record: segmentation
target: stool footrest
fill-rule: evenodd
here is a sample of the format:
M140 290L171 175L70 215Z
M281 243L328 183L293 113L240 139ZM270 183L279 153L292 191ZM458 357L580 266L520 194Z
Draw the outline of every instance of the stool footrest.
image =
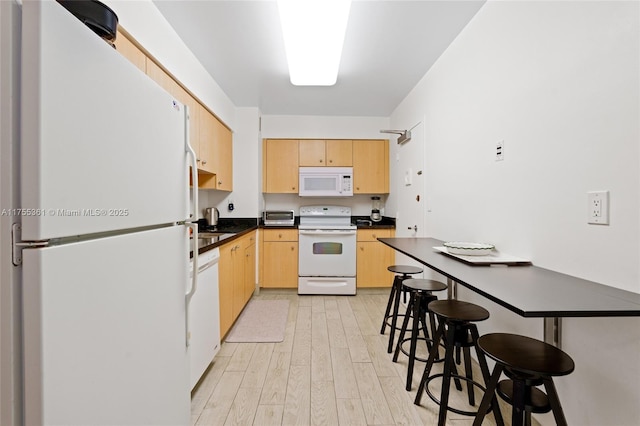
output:
M431 391L429 388L429 382L435 379L440 377L444 377L444 374L440 373L429 376L425 384L425 391L432 401L439 405L441 408L445 408L449 411L453 412L457 414L468 416L476 416L477 411L468 411L455 408L448 405L445 407L441 406L440 401ZM465 376L457 374L451 374L451 379L458 379L466 382L481 389L483 392L487 390L485 387L476 381ZM491 404L487 412L491 412L493 408Z
M547 395L542 391L534 387L530 387L530 393L525 401L525 409L533 413L546 413L552 410ZM499 396L509 404L513 405L513 392L514 380L501 380L497 386L496 391Z

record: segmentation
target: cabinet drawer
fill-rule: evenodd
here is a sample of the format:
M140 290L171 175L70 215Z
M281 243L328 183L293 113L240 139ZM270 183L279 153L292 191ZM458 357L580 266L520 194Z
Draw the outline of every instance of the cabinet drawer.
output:
M387 238L391 237L391 229L357 229L357 241L377 241L377 238Z
M264 229L264 241L298 241L298 229Z

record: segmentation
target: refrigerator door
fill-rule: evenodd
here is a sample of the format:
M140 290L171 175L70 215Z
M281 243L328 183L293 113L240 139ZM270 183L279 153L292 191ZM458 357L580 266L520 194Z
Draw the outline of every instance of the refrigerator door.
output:
M34 213L22 218L22 240L39 240L117 230L188 220L189 189L185 108L55 1L23 1L22 48L22 112L21 179L22 207Z
M188 274L187 228L174 226L165 228L41 249L24 249L24 279L25 424L106 425L185 425L190 422L190 397L188 351L185 342L186 337L185 286Z

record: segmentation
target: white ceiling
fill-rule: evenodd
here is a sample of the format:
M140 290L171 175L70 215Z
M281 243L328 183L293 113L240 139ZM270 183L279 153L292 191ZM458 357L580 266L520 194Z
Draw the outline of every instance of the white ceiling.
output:
M214 0L153 0L156 6L235 105L239 107L259 107L263 114L284 115L296 115L389 116L481 7L485 0L424 0L404 1L354 0L352 4L337 84L330 87L298 87L290 84L276 1Z

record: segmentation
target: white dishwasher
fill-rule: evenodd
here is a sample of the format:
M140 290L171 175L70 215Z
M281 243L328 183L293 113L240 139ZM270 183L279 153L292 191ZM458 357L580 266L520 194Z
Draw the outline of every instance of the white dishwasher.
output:
M198 256L198 284L189 305L188 325L190 336L189 352L190 356L190 384L193 389L219 350L220 346L218 266L220 255L219 248L215 248ZM191 262L191 276L193 273L193 262Z

